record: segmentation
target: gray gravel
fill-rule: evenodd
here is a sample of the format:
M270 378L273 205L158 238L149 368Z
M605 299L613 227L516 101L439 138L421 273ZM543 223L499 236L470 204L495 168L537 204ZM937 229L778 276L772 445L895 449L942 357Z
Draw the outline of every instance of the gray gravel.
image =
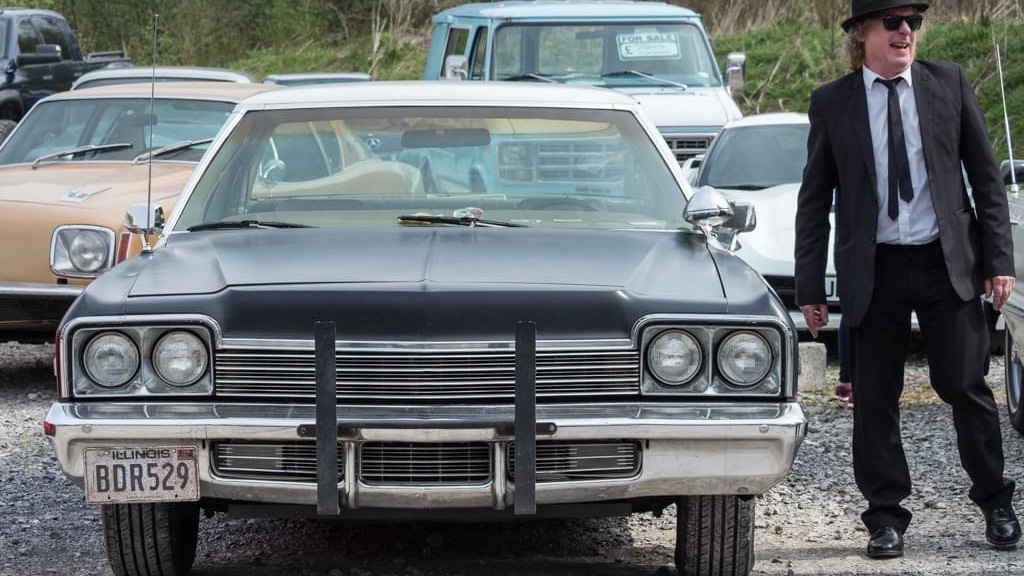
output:
M983 542L984 519L967 498L968 480L958 464L949 410L927 392L927 370L919 357L911 363L904 406L904 438L916 487L907 504L916 515L907 537L907 556L898 560L870 561L861 555L867 536L858 520L863 501L853 482L850 461L851 410L824 392L803 398L812 429L787 480L758 501L756 574L857 575L869 574L954 575L1019 575L1024 573L1024 549L996 553ZM241 520L217 516L202 521L195 575L309 576L552 575L673 575L672 562L675 528L674 509L659 518L647 514L621 519L533 522L517 524L395 524L349 525L313 521ZM52 372L52 346L0 344L0 575L108 575L97 509L84 503L82 491L64 478L41 431L42 418L56 396ZM1024 480L1024 442L1003 419L1008 476ZM1001 402L1002 362L996 358L989 379ZM1018 511L1024 509L1020 492L1015 500Z

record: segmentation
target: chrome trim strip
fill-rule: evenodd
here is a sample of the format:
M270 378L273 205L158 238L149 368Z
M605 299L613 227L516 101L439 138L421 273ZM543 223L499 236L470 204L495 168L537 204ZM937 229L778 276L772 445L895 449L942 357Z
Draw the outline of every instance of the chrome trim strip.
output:
M514 341L470 341L428 342L406 341L349 341L337 340L336 351L389 352L399 350L406 350L412 352L426 351L441 352L458 352L470 350L503 351L514 352ZM601 339L597 340L538 340L537 349L565 351L619 350L630 351L634 348L632 342L626 339ZM313 351L313 340L249 339L225 339L218 344L218 348L245 349L257 350L271 348L277 350Z
M6 282L0 284L0 296L29 296L52 297L65 297L76 298L86 286L81 285L36 283L22 282Z

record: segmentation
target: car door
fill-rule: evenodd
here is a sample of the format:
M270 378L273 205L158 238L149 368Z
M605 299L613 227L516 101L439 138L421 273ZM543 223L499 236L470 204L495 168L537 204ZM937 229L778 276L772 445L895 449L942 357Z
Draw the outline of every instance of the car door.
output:
M73 60L74 54L72 47L69 43L61 21L53 17L44 15L37 15L32 17L32 22L41 35L44 44L56 45L60 47L61 61L49 64L49 78L47 82L54 92L69 90L77 76Z
M49 83L52 79L51 65L47 63L19 64L16 69L15 85L21 96L26 113L35 102L55 92ZM41 36L30 18L23 18L18 21L16 29L19 54L31 54L36 52L37 45L44 44Z

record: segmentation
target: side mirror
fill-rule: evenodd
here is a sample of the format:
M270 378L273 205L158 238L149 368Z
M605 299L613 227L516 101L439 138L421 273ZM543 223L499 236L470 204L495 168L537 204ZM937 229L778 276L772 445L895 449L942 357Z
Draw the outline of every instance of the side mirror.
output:
M733 231L738 234L739 233L749 232L754 230L756 226L756 216L754 206L748 203L732 203L733 215L730 219L718 226L719 228Z
M56 44L38 44L36 48L35 52L18 54L16 62L19 66L24 65L41 64L58 62L62 59L61 47Z
M466 80L468 77L468 59L465 55L451 54L446 57L444 61L443 78L447 80Z
M688 158L681 166L684 176L691 185L692 186L696 186L699 174L699 169L705 156L701 154Z
M746 54L738 52L733 52L726 55L725 68L725 74L729 89L735 92L742 89L745 85L746 67Z
M162 206L143 203L139 203L130 205L125 215L124 228L132 234L144 234L149 235L162 233L165 220Z
M1013 174L1017 183L1020 184L1024 183L1024 160L1015 160L1013 162ZM1008 186L1012 184L1010 162L1009 160L1003 160L1000 165L1000 171L1004 184Z
M711 186L700 187L687 204L683 216L686 221L699 226L706 234L710 234L711 228L720 226L731 219L734 213L733 207L722 194Z

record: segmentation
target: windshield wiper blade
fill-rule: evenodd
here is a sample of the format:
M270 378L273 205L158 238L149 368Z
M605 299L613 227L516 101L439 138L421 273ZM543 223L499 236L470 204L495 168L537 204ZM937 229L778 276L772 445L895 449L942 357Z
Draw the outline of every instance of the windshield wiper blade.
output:
M637 76L655 82L679 87L683 89L688 89L687 85L639 71L630 69L623 69L625 70L614 71L601 74L601 78L621 76Z
M771 187L767 185L755 184L741 184L733 185L723 185L719 188L729 189L749 191L763 190Z
M560 83L559 81L537 73L527 73L519 75L513 76L506 78L502 78L501 81L511 81L534 80L538 80L551 83Z
M132 143L113 143L100 145L87 145L65 150L44 155L39 157L34 160L31 166L34 169L43 162L64 156L81 154L89 152L98 152L132 147Z
M473 227L528 227L527 225L509 222L480 219L469 216L460 217L448 216L420 215L399 215L398 219L400 223L407 223L449 224Z
M133 163L138 163L148 159L169 153L174 152L193 147L198 145L205 144L212 142L214 138L206 138L197 140L185 141L180 141L155 150L144 152L138 155L133 158Z
M247 220L242 220L238 221L225 221L204 223L192 226L186 230L193 232L205 230L223 229L259 228L268 229L297 228L315 228L316 226L304 224L275 221Z

